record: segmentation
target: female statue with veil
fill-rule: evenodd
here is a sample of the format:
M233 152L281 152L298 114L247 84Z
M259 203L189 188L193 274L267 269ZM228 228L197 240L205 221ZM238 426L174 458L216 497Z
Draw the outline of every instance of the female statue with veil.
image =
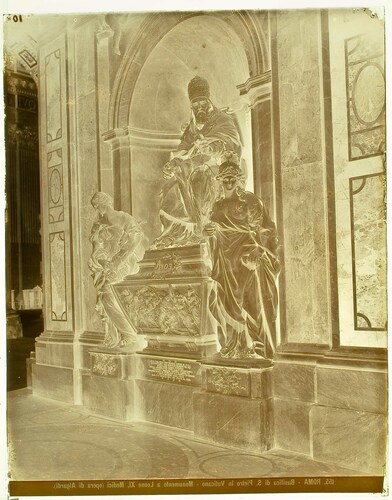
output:
M280 269L277 251L278 247L275 227L263 203L255 194L244 191L241 187L241 172L237 155L229 153L219 168L218 178L225 195L214 203L209 222L204 229L209 238L211 254L213 265L212 276L217 285L210 297L210 310L218 324L218 338L221 345L220 355L224 358L271 358L275 349L276 337L275 321L278 302L276 279Z

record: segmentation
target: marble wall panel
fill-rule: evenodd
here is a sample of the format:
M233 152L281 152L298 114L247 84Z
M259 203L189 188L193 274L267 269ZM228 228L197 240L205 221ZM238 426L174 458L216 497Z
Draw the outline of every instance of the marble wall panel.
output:
M313 436L313 458L320 461L339 465L374 475L383 475L385 471L386 451L386 417L380 414L353 410L314 406L311 410L311 421Z
M138 398L136 418L150 422L154 422L182 429L193 430L194 413L192 401L192 394L195 388L157 381L140 380L136 380L136 384L138 392Z
M33 394L37 396L56 400L68 403L74 403L73 370L68 368L61 368L52 366L33 364L32 367L32 380Z
M55 365L55 366L71 368L74 366L74 349L72 344L54 343L46 343L44 346L40 347L38 343L36 346L36 359L37 363L48 365Z
M332 369L317 367L317 403L340 408L354 409L378 413L386 413L387 409L387 373L364 371L337 369Z
M280 108L282 156L282 168L293 165L293 164L310 163L320 160L322 156L321 143L320 100L319 49L319 12L284 11L278 14L277 18L280 100Z
M101 190L114 197L114 191L113 193L114 188L113 171L112 167L107 169L101 169ZM110 165L109 161L108 164Z
M315 367L310 365L306 365L286 363L275 363L273 370L273 384L274 396L280 398L293 400L297 400L305 402L311 402L315 401Z
M383 153L380 147L385 140L385 82L384 59L384 32L380 29L371 36L366 33L346 39L345 44L347 100L349 157L351 161L376 155Z
M286 169L282 174L284 234L286 297L287 340L291 342L325 343L329 342L329 330L328 283L326 242L322 162L310 164L305 164Z
M83 405L93 413L110 417L122 420L128 420L128 413L133 411L134 393L133 382L100 376L86 374L82 376Z
M98 375L107 377L120 378L122 374L121 361L120 356L118 356L111 354L99 352L91 353L91 371L92 375Z
M385 247L383 220L380 210L384 202L384 190L382 185L373 184L374 179L381 180L385 168L380 139L375 143L371 137L366 137L367 143L362 151L352 143L353 121L352 97L355 90L354 80L358 75L361 90L359 95L354 96L354 101L359 97L360 114L372 114L379 111L384 90L382 86L378 87L379 77L371 78L373 85L365 85L366 67L374 70L375 66L367 66L369 56L379 55L383 52L384 20L369 18L366 12L348 11L344 16L336 15L329 15L330 51L335 55L330 59L331 79L331 96L333 125L333 143L336 216L338 284L340 345L383 348L387 347L387 334L384 330L385 315L380 315L381 310L385 310L385 267L384 263ZM376 317L370 318L370 324L379 330L368 328L367 315L372 309ZM362 148L365 131L358 134L358 127L354 126L356 138L361 137ZM350 187L360 191L350 197ZM367 178L366 183L361 190L361 179ZM359 289L361 298L356 297L355 287ZM358 316L354 310L358 306L358 312L366 316ZM360 129L365 129L368 125L361 124ZM360 260L356 266L357 256ZM350 51L350 62L347 57ZM378 121L383 120L380 114ZM361 69L365 68L365 76ZM359 280L354 276L358 273Z
M62 137L62 111L61 106L62 92L64 89L64 79L62 82L61 67L61 56L65 56L64 55L59 47L45 56L45 83L46 97L45 101L47 106L46 121L46 142L51 142Z
M270 99L257 104L252 110L252 131L253 163L254 191L263 201L272 218L274 218L273 212L274 206L273 202L274 198L274 185L273 176L272 153L271 102Z
M279 88L281 163L282 173L282 199L285 265L283 272L285 280L286 331L282 333L286 342L329 343L329 303L328 288L326 208L326 189L324 183L323 149L321 104L322 100L321 77L321 53L320 18L318 12L283 11L277 14L277 40Z
M226 395L245 397L255 399L265 399L271 397L272 393L272 372L270 369L261 371L257 370L248 370L234 369L229 367L215 366L210 366L208 364L204 370L203 379L203 386L209 392L218 393Z
M92 225L97 215L91 206L90 201L94 193L100 190L100 178L99 143L100 139L98 135L97 94L97 86L95 48L96 41L95 34L97 21L93 19L76 27L74 34L75 61L76 136L77 149L79 212L81 216L79 222L80 246L80 253L77 257L81 275L81 288L83 323L84 330L102 332L104 327L98 314L95 310L96 298L96 292L88 265L88 261L91 255L91 244L89 240Z
M67 300L66 261L66 244L64 230L49 234L50 246L50 285L51 321L67 321Z
M75 69L78 86L78 96L85 96L95 91L96 87L96 66L95 68L96 60L95 55L96 47L96 19L80 24L75 31Z
M356 330L386 330L387 324L387 266L385 197L386 179L384 174L377 174L350 179L350 191L353 265L354 322Z
M193 397L194 419L194 430L195 436L215 442L252 451L262 451L272 448L273 434L272 399L262 400L253 400L241 397L203 392L194 392Z
M41 226L43 253L42 269L45 300L43 310L46 330L70 332L74 330L73 302L73 291L71 286L72 264L70 216L69 211L69 185L68 174L69 170L68 133L68 113L67 90L68 78L67 65L69 56L64 32L40 47L40 59L43 63L40 79L39 119L42 126L40 140L42 212Z
M47 169L48 181L48 204L49 224L52 224L64 221L64 189L63 168L62 149L60 148L48 153L47 158L47 163L48 171Z
M131 153L131 160L132 170L131 177L132 211L133 215L147 222L143 227L151 243L162 232L162 227L159 215L160 205L159 197L164 181L162 174L162 168L169 158L169 152L140 148L133 146Z
M274 403L274 413L275 447L300 453L310 455L311 451L310 420L310 410L313 404L300 401L287 400L275 398Z

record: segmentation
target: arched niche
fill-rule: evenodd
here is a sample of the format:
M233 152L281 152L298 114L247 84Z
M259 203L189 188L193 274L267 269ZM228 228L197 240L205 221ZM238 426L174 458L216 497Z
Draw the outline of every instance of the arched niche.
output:
M152 51L140 71L131 99L128 125L132 127L159 132L180 134L181 125L189 120L190 110L187 88L189 81L197 74L206 78L210 84L211 100L218 108L227 107L238 109L240 104L238 86L249 78L249 69L245 50L241 41L231 26L220 19L213 16L204 15L190 18L180 23L164 36Z
M116 76L114 83L109 106L108 125L109 130L127 126L129 122L129 107L140 72L152 51L166 35L186 20L198 17L205 18L217 18L227 25L236 36L240 39L246 55L250 77L256 77L270 70L269 27L268 13L264 11L236 11L222 12L178 12L152 13L148 15L133 35Z
M106 137L116 144L113 155L113 169L118 178L114 183L122 193L118 197L117 207L127 211L146 221L145 229L151 242L161 232L159 216L159 195L163 182L161 171L170 154L178 145L182 127L189 121L190 109L187 88L189 81L197 74L206 78L210 83L211 99L218 108L228 108L233 112L240 125L244 147L243 154L247 167L247 188L253 191L251 114L249 108L249 97L239 90L269 67L269 57L261 22L262 16L247 12L215 13L165 13L148 15L130 43L116 77L109 107L109 122L112 127Z
M141 69L135 86L130 104L128 127L131 137L132 212L148 222L146 228L151 239L157 236L161 229L159 218L159 193L163 183L162 167L169 158L170 152L179 142L182 127L190 120L190 105L187 90L188 83L197 74L204 77L209 81L212 101L218 108L228 107L234 111L240 126L247 153L251 150L250 137L250 119L246 115L246 108L236 86L249 79L249 69L246 53L240 40L230 25L215 17L206 15L189 18L176 26L155 46ZM247 163L250 169L251 157Z

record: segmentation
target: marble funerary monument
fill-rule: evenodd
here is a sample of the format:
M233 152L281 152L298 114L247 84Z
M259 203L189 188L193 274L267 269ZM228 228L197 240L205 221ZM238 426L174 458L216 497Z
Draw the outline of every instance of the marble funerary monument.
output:
M383 23L364 11L345 10L155 13L66 16L53 16L52 28L38 35L36 77L39 91L41 196L45 329L37 339L35 357L31 359L33 394L83 406L95 413L126 421L147 421L191 431L199 438L255 452L277 447L309 455L315 459L381 475L385 455L386 403L386 260L383 209L385 170L384 148Z

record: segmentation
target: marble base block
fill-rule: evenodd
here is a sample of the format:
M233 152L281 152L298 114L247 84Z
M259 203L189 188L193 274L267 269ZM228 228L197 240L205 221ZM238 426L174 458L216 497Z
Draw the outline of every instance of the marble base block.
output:
M44 342L37 341L35 349L36 351L36 363L41 364L70 368L74 368L74 345L68 342L66 343L58 342L54 343Z
M337 369L325 367L317 367L317 400L320 405L345 409L354 409L377 413L387 413L387 372L374 372L363 370L351 370Z
M194 390L199 388L201 384L201 368L199 362L190 358L167 357L147 355L141 352L137 359L137 378L136 383L138 391L138 419L189 430L193 430L193 411L192 398Z
M93 413L110 417L125 421L133 420L135 409L134 369L135 363L135 353L124 351L120 349L111 349L103 347L96 347L89 350L90 364L90 369L82 374L82 383L83 405Z
M52 399L69 403L74 403L74 369L60 367L37 364L32 364L32 382L33 394L37 396Z
M262 452L273 447L273 409L272 386L272 367L270 362L266 360L226 360L216 357L211 359L202 361L202 386L203 390L195 392L193 396L194 414L194 432L195 436L217 443L238 447L249 451Z
M315 400L315 366L310 365L294 364L281 362L281 363L275 361L273 371L273 378L274 396L281 399L314 402Z
M274 419L275 441L275 447L286 450L311 455L310 417L310 411L313 404L305 402L275 398L274 403Z
M311 422L313 434L313 458L320 461L339 465L374 475L381 475L385 473L384 466L386 459L386 415L361 411L319 406L314 406L311 410Z
M265 400L250 399L238 396L230 396L199 391L194 393L193 397L194 417L194 431L195 437L221 444L254 452L263 452L273 447L273 406L272 397Z
M146 380L136 380L137 394L137 408L136 419L144 421L158 423L172 427L189 430L193 430L194 412L192 401L194 387L165 382Z
M83 401L83 406L93 413L113 418L124 421L134 420L134 381L120 379L88 374L82 375Z

